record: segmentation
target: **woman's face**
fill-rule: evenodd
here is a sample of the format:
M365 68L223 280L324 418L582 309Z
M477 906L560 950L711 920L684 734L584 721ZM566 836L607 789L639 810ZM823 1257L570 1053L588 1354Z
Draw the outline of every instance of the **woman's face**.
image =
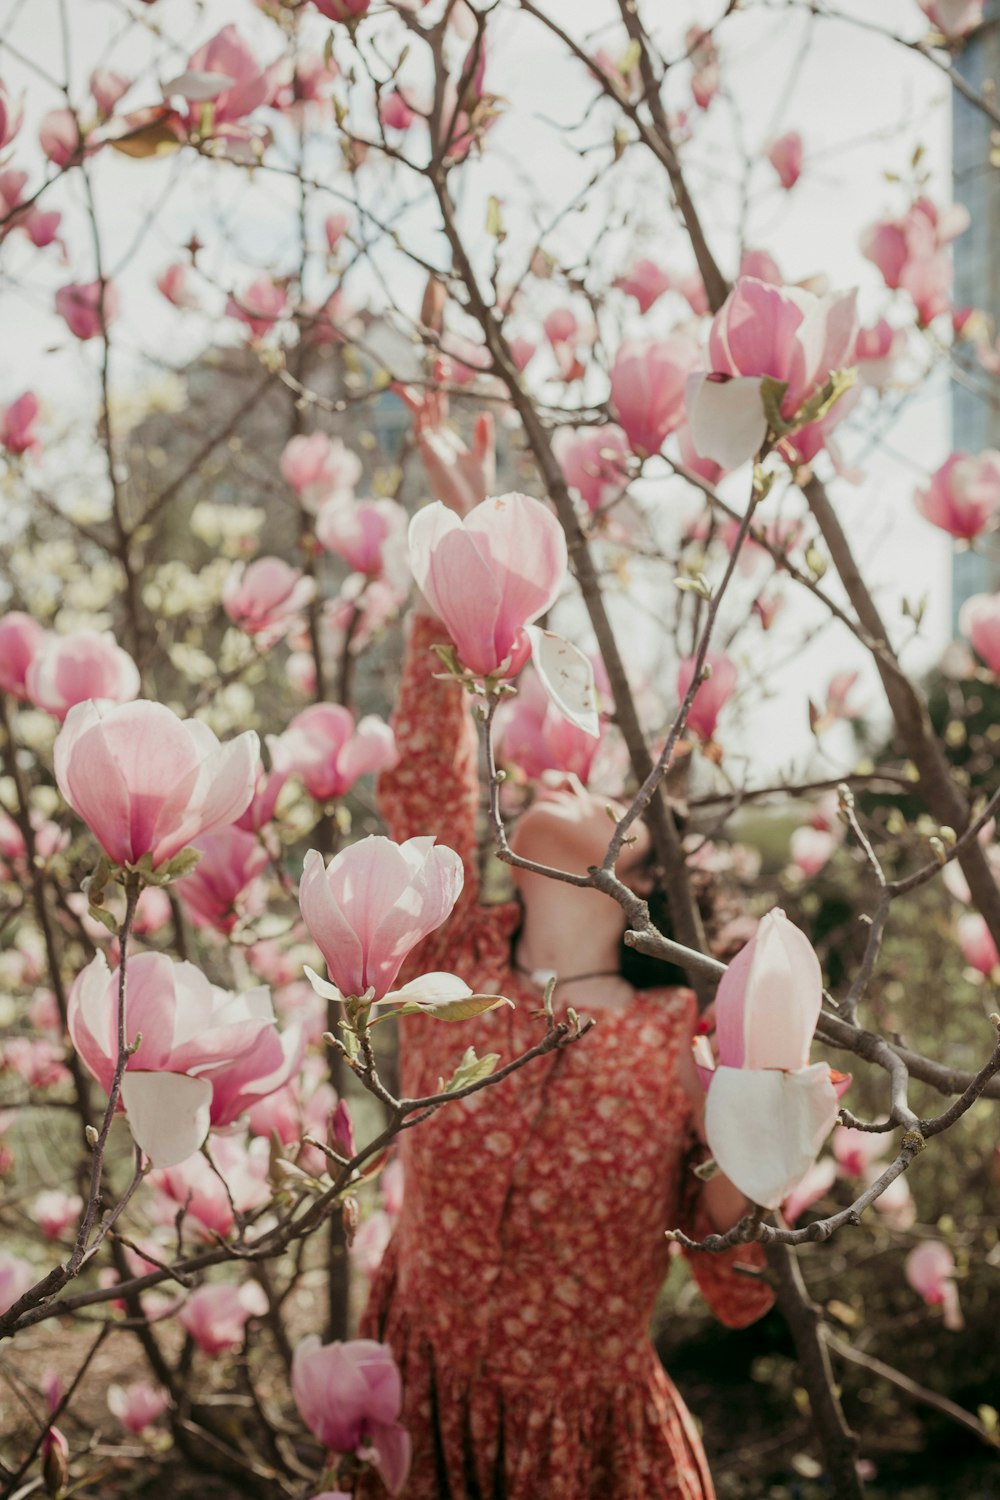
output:
M602 864L615 827L624 810L621 806L587 791L577 777L571 774L545 773L532 803L515 824L510 841L513 851L521 857L575 873L586 873L589 867ZM650 847L648 829L638 821L630 832L635 834L635 842L625 845L616 863L618 876L629 884L629 874L646 859Z

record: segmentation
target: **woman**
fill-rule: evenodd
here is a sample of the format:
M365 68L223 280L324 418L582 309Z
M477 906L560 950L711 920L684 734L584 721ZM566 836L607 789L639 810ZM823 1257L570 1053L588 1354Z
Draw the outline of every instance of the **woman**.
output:
M740 1194L720 1176L702 1187L689 1168L700 1119L700 1091L689 1053L696 1010L691 992L675 987L637 993L620 975L619 948L625 918L616 903L596 892L516 870L521 902L481 905L476 855L477 742L466 693L452 680L442 680L432 645L446 637L423 605L413 618L395 722L400 764L380 781L381 810L395 840L433 833L463 856L465 888L451 919L410 957L410 972L455 971L478 992L502 993L515 1003L468 1022L445 1026L420 1018L400 1022L403 1092L410 1097L435 1092L469 1045L509 1060L539 1041L545 971L557 972L556 1011L569 1005L598 1021L586 1038L525 1065L504 1082L444 1108L403 1138L405 1205L373 1287L361 1334L389 1342L400 1365L414 1458L404 1500L704 1500L714 1493L698 1434L648 1339L648 1321L669 1260L664 1230L682 1223L697 1234L730 1227L746 1206ZM583 870L602 858L611 828L601 803L571 784L541 795L514 829L516 853L569 870ZM690 1260L699 1284L723 1322L740 1327L765 1313L773 1298L767 1286L735 1271L732 1263L761 1264L755 1247ZM642 863L646 850L639 841L618 862L624 879Z

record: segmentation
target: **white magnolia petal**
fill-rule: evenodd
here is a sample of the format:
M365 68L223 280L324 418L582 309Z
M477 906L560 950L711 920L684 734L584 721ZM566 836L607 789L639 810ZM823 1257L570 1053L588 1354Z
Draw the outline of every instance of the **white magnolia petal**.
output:
M761 398L761 378L755 377L715 378L702 373L690 376L686 384L686 400L690 437L695 450L701 458L712 460L726 470L736 469L760 450L767 432L767 422Z
M792 1072L717 1067L708 1092L705 1119L706 1139L720 1170L754 1203L774 1210L786 1199L815 1160L824 1139L837 1119L838 1105L827 1064L821 1063Z
M540 681L556 709L574 725L595 738L600 735L600 727L593 665L585 654L562 637L533 625L524 627L531 642L533 662Z
M340 990L330 982L321 978L310 966L304 965L304 973L315 993L325 999L341 1003L344 998Z
M434 971L418 977L385 996L382 1003L418 1000L433 1003L465 998L474 993L467 983L452 973L441 971Z
M400 1008L397 1014L427 1014L439 1019L453 1021L468 1019L503 1005L514 1006L512 1002L504 996L475 994L458 976L445 972L433 972L417 978L385 996L381 1004L398 1004Z
M219 72L190 70L162 84L162 91L165 98L177 96L182 97L190 102L197 103L212 101L236 82L231 76Z
M140 1072L127 1070L122 1081L121 1093L133 1139L156 1168L167 1168L177 1165L198 1151L208 1136L213 1085L204 1079L166 1072Z

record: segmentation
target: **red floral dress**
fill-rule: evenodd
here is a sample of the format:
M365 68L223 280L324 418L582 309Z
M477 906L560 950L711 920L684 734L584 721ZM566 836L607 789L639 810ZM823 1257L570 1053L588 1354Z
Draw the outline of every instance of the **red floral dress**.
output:
M714 1492L697 1431L648 1338L648 1322L669 1261L664 1231L682 1219L700 1229L684 1155L691 1144L688 1102L675 1073L680 1050L689 1047L695 1009L690 991L674 988L641 993L622 1011L597 1013L597 1026L581 1041L526 1065L503 1082L445 1107L401 1138L405 1188L401 1217L373 1285L360 1334L389 1342L402 1368L405 1422L413 1439L413 1462L404 1500L710 1500ZM440 626L419 617L413 627L395 723L401 762L381 782L382 811L396 840L433 833L463 855L466 887L451 919L413 954L403 978L436 969L455 971L479 992L503 993L516 1003L467 1022L446 1024L419 1017L401 1021L402 1089L409 1098L434 1092L470 1045L510 1060L542 1038L538 993L511 968L511 939L520 919L516 904L480 905L476 864L477 744L466 696L454 683L435 680ZM767 1286L734 1272L732 1261L760 1264L758 1248L690 1257L698 1283L723 1323L742 1327L767 1311L773 1297Z

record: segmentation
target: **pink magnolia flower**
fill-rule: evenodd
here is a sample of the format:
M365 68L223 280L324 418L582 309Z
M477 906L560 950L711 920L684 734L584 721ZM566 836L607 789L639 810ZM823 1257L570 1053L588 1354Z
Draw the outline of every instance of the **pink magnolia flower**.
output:
M203 1240L210 1241L215 1234L226 1238L235 1226L234 1213L246 1213L267 1203L273 1194L268 1179L269 1155L268 1142L263 1139L253 1140L248 1146L238 1136L221 1134L211 1141L211 1165L203 1153L196 1153L174 1167L152 1170L147 1177L148 1184L163 1195L164 1220L171 1225L176 1221L178 1206L183 1206L186 1227L193 1226ZM263 1107L280 1091L257 1104Z
M446 161L452 163L463 162L498 118L495 96L484 91L487 56L485 33L474 37L469 50L458 69L445 80L440 118L443 129L447 131L447 138L434 143L436 148L442 150ZM464 86L460 98L458 89L460 80Z
M182 262L174 262L166 267L156 279L156 286L164 297L175 306L181 309L191 310L199 306L199 298L190 284L190 267Z
M928 1306L942 1306L944 1327L952 1331L961 1331L965 1326L953 1278L957 1267L951 1250L940 1240L924 1240L909 1253L904 1264L904 1272L907 1282L923 1299Z
M870 327L859 329L856 341L854 358L857 363L860 381L879 389L888 384L892 378L896 363L905 350L907 339L905 330L892 327L885 318L880 320Z
M206 927L228 934L249 915L259 913L263 908L266 896L259 879L269 863L267 852L253 834L231 825L193 840L190 846L201 851L201 857L193 870L176 882L176 890L196 925Z
M552 346L575 342L580 332L578 320L571 309L564 307L554 309L544 317L542 326L546 336Z
M372 0L312 0L316 7L323 15L334 21L349 23L359 20L367 14Z
M789 384L780 409L785 420L790 419L805 400L824 385L832 372L851 364L856 334L856 291L819 297L798 288L776 287L752 277L741 277L712 321L709 337L709 361L712 372L734 376L767 376Z
M55 298L55 308L76 338L85 341L102 335L117 315L118 304L116 288L112 282L96 280L85 284L70 284L58 289Z
M393 1221L388 1213L381 1209L376 1209L363 1220L356 1232L349 1248L351 1263L365 1277L369 1279L374 1276L382 1260L392 1234Z
M256 279L241 293L229 297L226 306L226 315L242 321L247 325L254 340L262 340L283 317L288 309L288 291L265 275Z
M80 129L76 115L69 108L57 108L45 114L39 124L39 142L44 153L55 166L65 168L83 149Z
M987 977L991 976L1000 963L1000 954L984 918L978 912L967 912L958 917L957 930L959 945L966 963L973 969Z
M684 393L686 380L698 361L697 345L688 334L679 333L661 341L645 343L626 341L619 349L611 372L611 403L633 450L641 456L650 456L659 452L665 438L679 426L684 416Z
M327 550L344 559L352 570L373 578L387 571L397 578L405 567L407 513L397 501L388 498L353 501L335 498L323 504L316 518L316 536Z
M316 594L315 580L277 557L262 557L248 564L235 563L227 576L222 592L222 606L232 623L246 634L256 638L261 649L269 649L286 634Z
M537 347L533 341L522 335L511 338L509 345L511 356L518 371L523 371L534 357Z
M677 289L688 303L693 314L697 317L704 317L710 310L708 296L700 272L694 271L680 280L677 285Z
M947 36L958 37L966 35L981 23L983 19L985 0L918 0L918 3L932 25Z
M0 443L12 456L28 452L37 453L41 446L35 430L40 408L38 398L33 391L26 391L14 401L0 409Z
M253 797L259 753L257 735L251 730L222 745L207 726L198 720L182 721L165 706L147 701L111 706L90 701L71 708L56 739L54 751L56 781L64 798L90 829L112 861L132 865L148 854L154 869L172 858L198 836L235 821Z
M331 439L321 431L307 436L301 435L290 439L281 455L280 466L282 475L299 496L305 509L315 514L323 502L335 496L351 497L362 473L361 461L339 438Z
M1000 595L981 594L970 597L962 606L959 615L959 628L991 672L1000 675Z
M719 715L735 690L738 679L737 671L731 659L723 653L708 652L705 663L711 668L711 676L699 686L694 696L687 718L687 727L705 741L711 741L714 737ZM677 692L680 702L686 696L694 676L695 656L683 660L678 668Z
M58 1239L70 1228L76 1226L83 1207L83 1200L79 1195L66 1193L60 1190L41 1191L35 1198L32 1207L32 1214L45 1239Z
M705 1118L707 1140L720 1169L753 1201L771 1209L779 1206L801 1182L837 1116L837 1099L827 1063L808 1065L809 1048L821 1006L822 979L818 960L806 937L777 909L762 919L752 940L734 957L720 983L715 1001L719 1064L710 1075Z
M908 262L902 273L901 286L910 296L915 306L918 325L924 329L940 314L950 310L953 272L950 260L943 252L934 256Z
M861 237L861 253L877 266L887 286L909 292L917 307L919 321L923 327L935 316L949 307L952 272L946 249L948 243L966 229L970 221L968 211L958 204L942 210L926 197L919 197L900 219L880 221L866 230Z
M34 245L39 248L43 248L55 242L62 216L60 211L52 211L44 212L32 207L19 222Z
M130 1432L137 1434L153 1423L169 1406L169 1396L164 1389L144 1381L135 1381L124 1387L117 1384L110 1385L107 1394L107 1404L112 1415Z
M371 1340L338 1341L324 1346L315 1334L301 1341L294 1352L291 1376L293 1395L302 1419L329 1452L352 1453L370 1460L392 1496L402 1490L410 1465L411 1440L399 1421L403 1385L390 1349Z
M247 1282L238 1288L227 1283L212 1282L201 1286L191 1293L178 1314L178 1320L203 1354L214 1357L239 1346L243 1339L245 1326L251 1317L261 1317L267 1310L267 1298L256 1282Z
M891 1182L879 1195L875 1200L874 1207L890 1227L898 1231L905 1231L911 1228L916 1220L916 1207L905 1175L900 1175ZM867 1179L866 1186L871 1186L888 1163L878 1162L871 1167L866 1175Z
M801 176L804 152L802 137L798 132L792 131L785 134L771 144L767 152L767 158L777 174L783 189L790 190Z
M382 91L379 102L379 117L384 128L405 131L418 116L406 100L402 92L397 88Z
M329 251L333 253L340 241L350 228L353 221L351 215L345 212L336 212L327 216L324 222L324 230Z
M6 215L16 208L21 204L28 179L28 173L7 168L7 170L0 171L0 211Z
M110 116L116 105L131 87L133 79L109 69L97 68L90 75L90 91L102 117Z
M274 1133L285 1146L299 1141L308 1133L326 1141L329 1134L330 1123L338 1102L336 1091L317 1072L316 1065L319 1060L314 1057L306 1059L304 1066L285 1086L253 1105L249 1112L249 1129L254 1136L267 1139ZM325 1160L317 1153L315 1170L325 1170ZM298 1160L308 1171L310 1158L300 1153Z
M535 780L546 771L562 771L576 775L585 786L588 782L601 741L577 727L556 709L534 671L526 671L520 678L516 696L502 703L497 712L495 723L497 753L503 764L518 766L528 779Z
M803 1212L826 1195L838 1177L837 1164L832 1157L824 1156L810 1167L781 1207L783 1217L790 1226L794 1225Z
M44 1090L58 1086L65 1082L70 1076L63 1062L64 1050L63 1045L43 1038L32 1038L25 1036L14 1036L4 1043L0 1055L0 1066L18 1075L29 1088Z
M191 55L183 75L164 84L164 96L182 98L181 116L190 130L202 130L205 107L211 105L209 134L229 133L219 128L231 126L271 100L280 77L280 64L263 67L241 36L238 26L229 24Z
M789 841L790 860L804 879L812 879L821 872L840 844L840 840L834 832L815 828L807 824L794 830Z
M630 454L629 442L623 430L612 423L601 427L576 430L566 427L557 429L553 439L553 448L567 484L577 492L584 503L592 513L622 495L629 482L628 462Z
M841 1125L836 1125L831 1140L832 1153L842 1175L850 1177L865 1178L871 1167L886 1154L887 1133L863 1131Z
M172 918L172 911L169 896L162 887L148 886L141 891L137 905L133 925L133 931L136 936L147 936L159 932Z
M641 314L645 314L665 292L669 290L673 284L670 274L650 259L639 259L626 274L616 280L614 284L618 289L635 298Z
M449 631L462 665L479 677L509 671L514 651L522 651L521 665L526 656L524 629L554 603L568 563L565 537L555 516L539 501L517 492L485 500L462 520L438 501L416 513L409 529L410 562L416 584Z
M23 101L14 104L2 80L0 80L0 152L4 149L17 134L21 126L23 118Z
M725 471L721 464L712 459L703 457L696 451L689 422L685 421L677 430L675 436L678 445L681 462L685 468L714 486L722 476Z
M26 1293L36 1280L35 1274L31 1265L20 1257L0 1249L0 1314L5 1312Z
M45 632L42 626L30 616L20 611L12 611L0 617L0 692L6 692L21 700L27 698L26 677L32 663L45 638Z
M273 819L278 799L283 788L292 772L292 768L280 737L271 735L266 737L270 760L271 771L265 771L263 763L259 762L257 767L254 794L248 806L233 825L250 833L259 833Z
M374 1001L382 999L390 990L409 951L448 917L463 888L463 869L459 855L445 846L435 845L433 837L414 838L400 844L380 836L370 836L337 853L326 868L319 852L310 849L305 858L299 894L300 910L310 933L325 959L332 982L343 996L361 997L372 989Z
M398 761L393 730L375 715L364 716L356 726L352 712L340 704L314 704L293 718L280 739L282 755L290 773L300 776L310 796L321 803L345 795L361 776L393 767Z
M26 673L25 683L27 696L35 707L42 709L63 721L72 707L89 699L121 704L136 699L141 689L139 672L131 657L116 643L113 634L82 630L65 636L50 635L40 644Z
M784 285L785 280L776 261L769 251L760 249L752 249L744 251L739 264L739 278L751 277L769 284L780 286Z
M988 448L975 457L959 451L953 454L932 474L926 486L915 493L915 501L918 511L932 524L961 539L972 539L994 524L1000 507L1000 452Z
M273 107L281 110L299 125L308 118L303 112L302 106L309 104L326 106L332 94L334 85L340 71L335 59L331 54L328 61L321 52L299 52L295 59L294 70L290 79L282 82L271 101Z
M283 1039L277 1032L268 990L264 986L236 996L211 985L205 975L190 962L175 963L163 953L145 952L131 956L127 969L126 1038L130 1045L142 1037L125 1070L119 1104L126 1112L134 1139L156 1167L174 1167L200 1148L211 1129L229 1124L255 1100L284 1085L299 1060L297 1036ZM106 1092L110 1092L117 1056L117 1001L119 970L110 971L102 953L80 972L67 999L70 1037L83 1062Z
M688 29L685 40L693 68L691 81L692 93L696 105L703 110L707 109L717 94L721 85L721 76L717 51L711 33L704 31L696 25Z

